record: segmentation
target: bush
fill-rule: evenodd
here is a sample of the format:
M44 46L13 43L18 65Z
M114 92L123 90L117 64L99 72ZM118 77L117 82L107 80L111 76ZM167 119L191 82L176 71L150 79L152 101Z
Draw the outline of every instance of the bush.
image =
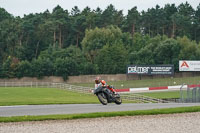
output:
M29 77L33 76L32 70L31 63L27 61L22 61L22 63L21 61L17 67L16 76L19 78L27 76Z

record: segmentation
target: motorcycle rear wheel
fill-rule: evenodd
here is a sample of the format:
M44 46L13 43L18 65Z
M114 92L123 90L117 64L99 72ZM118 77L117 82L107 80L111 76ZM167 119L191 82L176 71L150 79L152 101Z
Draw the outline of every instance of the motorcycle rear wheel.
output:
M99 100L103 105L107 105L108 101L106 95L103 93L98 93L97 96Z

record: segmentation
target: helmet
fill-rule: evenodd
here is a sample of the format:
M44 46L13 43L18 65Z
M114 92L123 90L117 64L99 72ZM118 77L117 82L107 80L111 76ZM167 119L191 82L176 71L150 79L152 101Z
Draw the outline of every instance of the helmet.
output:
M106 85L106 82L103 80L100 82L104 85Z
M101 80L100 77L96 77L95 82L97 84L99 84Z

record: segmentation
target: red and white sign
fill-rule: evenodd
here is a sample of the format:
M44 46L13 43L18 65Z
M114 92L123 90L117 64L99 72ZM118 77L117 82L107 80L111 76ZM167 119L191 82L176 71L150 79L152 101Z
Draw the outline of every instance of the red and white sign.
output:
M200 71L200 61L186 61L183 60L179 61L179 71Z

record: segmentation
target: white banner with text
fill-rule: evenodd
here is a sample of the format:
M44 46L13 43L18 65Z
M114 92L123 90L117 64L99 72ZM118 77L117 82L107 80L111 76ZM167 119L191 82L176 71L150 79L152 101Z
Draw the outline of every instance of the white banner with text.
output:
M179 63L179 71L200 71L200 61L194 61L180 60Z

